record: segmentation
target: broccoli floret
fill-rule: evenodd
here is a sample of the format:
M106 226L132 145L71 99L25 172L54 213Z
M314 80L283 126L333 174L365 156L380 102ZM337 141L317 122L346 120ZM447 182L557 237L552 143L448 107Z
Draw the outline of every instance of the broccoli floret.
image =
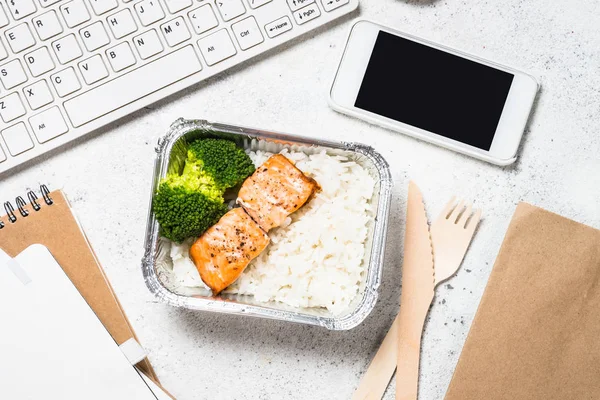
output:
M255 170L252 162L243 149L239 148L232 141L217 139L200 139L189 145L181 139L172 149L167 175L160 183L153 201L153 210L160 225L161 234L172 241L180 243L188 238L200 236L203 232L218 221L229 210L223 199L225 190L240 183Z
M180 187L191 192L198 192L204 194L207 198L218 202L223 203L223 197L224 191L216 187L213 180L203 174L192 171L188 171L185 167L182 175L168 174L167 177L160 183L165 183L173 188Z
M222 198L209 191L194 190L188 185L175 183L179 180L174 177L169 177L161 183L153 201L153 209L156 217L160 224L161 234L172 241L180 243L189 237L198 237L207 229L218 221L220 217L226 213L228 209Z
M216 186L223 191L237 185L254 172L255 168L250 158L243 149L238 147L234 142L222 139L203 139L193 142L189 147L186 165L184 169L184 173L193 171L213 180Z

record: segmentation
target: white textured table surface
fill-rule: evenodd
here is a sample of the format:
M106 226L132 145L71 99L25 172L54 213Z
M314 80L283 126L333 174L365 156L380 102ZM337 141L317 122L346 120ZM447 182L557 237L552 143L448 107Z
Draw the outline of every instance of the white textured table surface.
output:
M539 78L542 87L517 163L508 169L488 165L335 113L327 107L326 94L352 16L259 59L160 102L22 170L1 178L0 197L11 198L43 183L66 191L127 313L164 385L179 399L349 399L398 310L400 272L407 179L414 179L422 188L430 217L437 214L446 200L455 193L475 201L484 211L484 220L459 274L437 293L424 337L419 399L442 399L446 390L497 253L517 202L524 200L596 227L600 227L600 2L596 0L550 1L542 0L448 1L363 0L359 13L355 14L528 71ZM155 301L143 283L140 268L155 140L179 116L214 120L323 138L363 142L374 146L391 164L395 186L384 278L376 308L361 326L347 332L329 332L323 329L263 320L177 310ZM393 385L386 394L386 399L393 399Z

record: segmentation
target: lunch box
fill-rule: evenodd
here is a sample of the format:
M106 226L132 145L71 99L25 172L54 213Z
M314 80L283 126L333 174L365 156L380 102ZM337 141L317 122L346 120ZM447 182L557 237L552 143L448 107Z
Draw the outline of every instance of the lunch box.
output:
M391 197L392 181L389 166L385 159L372 148L364 144L327 141L269 131L198 120L177 119L171 126L167 134L158 141L147 225L144 256L142 262L143 277L149 290L160 300L173 306L188 309L260 317L319 326L332 330L347 330L357 326L368 316L375 306L382 277L385 245ZM192 289L173 286L169 272L173 265L170 256L171 242L159 236L159 226L152 211L152 197L156 191L160 180L166 176L171 150L176 142L183 137L189 141L206 137L218 137L232 140L245 149L262 150L277 153L286 148L311 154L325 150L328 154L344 156L360 164L370 173L376 182L372 203L375 217L369 228L363 263L367 267L357 296L346 310L336 315L323 308L298 308L274 301L265 303L256 301L253 296L222 293L217 297L212 297L211 292L203 288Z

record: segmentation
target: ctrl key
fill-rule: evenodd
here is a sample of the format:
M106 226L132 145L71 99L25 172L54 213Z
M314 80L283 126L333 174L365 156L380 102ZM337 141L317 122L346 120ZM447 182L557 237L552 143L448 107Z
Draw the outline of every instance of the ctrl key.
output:
M32 127L33 132L40 143L46 142L69 131L62 114L56 106L44 111L29 118L29 121Z
M33 148L33 143L29 135L26 127L24 123L21 122L12 126L1 131L1 134L7 146L8 150L12 156L16 156L20 154Z

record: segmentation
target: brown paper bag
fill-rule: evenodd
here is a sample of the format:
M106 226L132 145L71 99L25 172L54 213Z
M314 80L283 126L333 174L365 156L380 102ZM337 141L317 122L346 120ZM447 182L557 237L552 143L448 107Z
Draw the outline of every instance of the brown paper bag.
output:
M521 202L516 210L490 277L445 399L458 400L538 399L542 400L600 399L600 231Z

